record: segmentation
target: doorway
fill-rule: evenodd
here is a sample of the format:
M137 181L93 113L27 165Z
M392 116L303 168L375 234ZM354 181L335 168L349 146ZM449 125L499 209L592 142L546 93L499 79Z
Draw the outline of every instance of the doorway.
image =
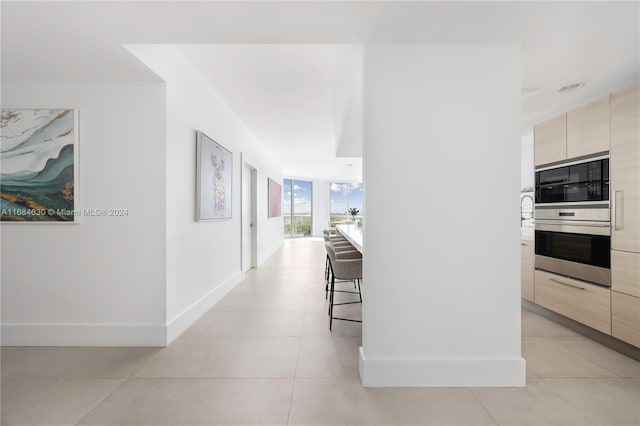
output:
M257 266L257 170L249 164L243 161L242 176L241 180L242 186L242 199L241 208L242 214L241 225L242 229L241 233L242 237L242 269L245 273L250 269Z

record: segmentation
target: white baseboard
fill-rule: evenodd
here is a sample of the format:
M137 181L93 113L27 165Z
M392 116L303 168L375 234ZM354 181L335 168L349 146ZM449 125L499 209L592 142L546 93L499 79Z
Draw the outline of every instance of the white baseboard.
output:
M220 300L236 285L244 279L244 271L238 271L228 278L204 296L195 302L181 313L176 316L167 323L166 340L167 345L171 343L202 316L207 311Z
M244 278L244 272L238 271L174 318L167 324L1 324L1 346L143 346L160 347L167 346L224 296L238 283Z
M2 324L2 336L1 340L2 346L166 346L166 327L162 324L142 324L138 325L132 324Z
M363 386L368 387L522 387L526 385L526 362L522 357L506 358L471 358L411 359L385 358L367 359L361 346L359 352L360 358L359 365L360 375Z
M262 250L258 255L258 266L259 266L274 253L283 246L284 242L284 238L278 241L278 242L267 249L266 250Z

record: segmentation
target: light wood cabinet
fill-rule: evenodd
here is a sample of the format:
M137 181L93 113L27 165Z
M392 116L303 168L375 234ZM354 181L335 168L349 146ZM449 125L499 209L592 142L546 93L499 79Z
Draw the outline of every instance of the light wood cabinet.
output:
M611 291L605 288L543 271L535 270L535 303L560 314L607 334L611 334Z
M523 240L521 244L521 297L532 302L534 301L534 243L531 241Z
M640 347L640 90L638 85L610 96L611 118L610 183L611 190L612 222L611 245L612 291L612 336L636 346Z
M567 125L566 114L562 114L534 126L534 160L535 166L537 166L564 160L567 159L566 141L567 139Z
M612 291L612 335L617 338L640 348L640 298Z
M611 250L611 257L612 290L637 297L640 297L640 253L626 252Z
M611 139L610 162L610 178L612 213L612 230L611 241L612 249L631 252L640 253L640 94L639 87L635 86L622 92L611 94Z
M610 151L611 243L611 259L612 287L609 289L539 270L534 271L534 285L530 285L527 279L529 266L528 247L522 246L522 297L526 299L532 296L535 303L636 346L640 347L640 86L634 86L558 116L534 126L534 141L535 165L539 166Z
M594 102L568 112L566 120L567 124L567 158L569 159L597 153L610 150L610 112L609 97L605 97Z

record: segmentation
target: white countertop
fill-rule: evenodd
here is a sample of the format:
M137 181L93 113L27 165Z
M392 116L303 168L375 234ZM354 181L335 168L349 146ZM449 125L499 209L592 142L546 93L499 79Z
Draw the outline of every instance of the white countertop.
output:
M346 238L359 252L363 253L363 227L356 224L338 224L335 229Z

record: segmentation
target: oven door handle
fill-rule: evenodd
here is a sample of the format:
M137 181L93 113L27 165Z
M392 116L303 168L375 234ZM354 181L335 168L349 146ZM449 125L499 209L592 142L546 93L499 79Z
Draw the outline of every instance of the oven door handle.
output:
M539 220L535 222L535 231L562 232L576 234L586 234L607 236L611 236L611 226L610 222L586 221L569 221L547 220Z
M550 225L563 225L593 227L606 227L604 228L610 227L610 222L600 221L579 221L565 220L543 219L538 219L535 223Z
M581 290L585 290L585 287L583 287L562 281L559 280L555 278L549 278L550 281L563 285L577 289Z

